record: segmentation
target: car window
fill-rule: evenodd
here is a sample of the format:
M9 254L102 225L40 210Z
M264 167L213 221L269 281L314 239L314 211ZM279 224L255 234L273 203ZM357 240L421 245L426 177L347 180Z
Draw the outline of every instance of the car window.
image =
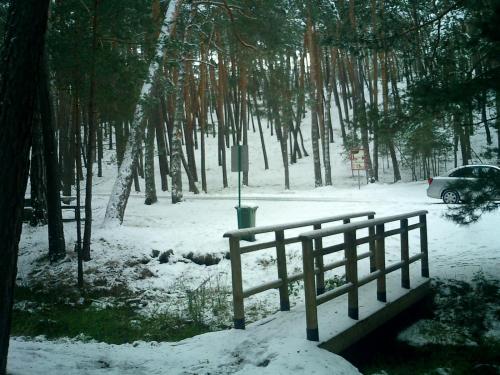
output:
M471 167L470 170L471 175L466 177L472 177L477 178L482 177L482 172L481 174L482 168L480 167Z
M473 175L473 168L469 167L464 167L466 168L461 168L453 172L448 176L450 177L478 177Z
M500 177L500 170L490 167L481 167L480 176L484 178L496 178Z

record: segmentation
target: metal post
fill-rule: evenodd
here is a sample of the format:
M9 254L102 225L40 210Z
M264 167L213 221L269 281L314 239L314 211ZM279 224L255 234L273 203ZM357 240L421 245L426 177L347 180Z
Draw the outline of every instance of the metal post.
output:
M290 306L288 290L288 285L287 268L285 247L284 240L284 230L275 232L277 260L278 276L281 280L282 284L279 288L280 302L280 311L290 311Z
M311 341L319 341L319 339L316 299L314 270L313 247L312 240L306 239L308 240L302 240L303 265L304 281L305 305L306 315L306 329L307 339Z
M315 259L316 267L319 271L316 277L316 291L317 295L323 294L325 292L324 273L324 260L322 252L323 246L322 242L322 238L318 238L314 240L314 248L316 255ZM313 227L314 230L318 230L321 229L321 224L315 224Z
M357 284L358 282L357 265L356 242L356 232L354 231L344 232L345 253L346 257L346 283L352 283L354 287L348 291L348 316L353 319L359 319L358 292L358 288Z
M429 271L428 250L427 227L426 214L419 216L419 221L422 226L420 229L420 239L421 251L423 255L421 262L421 272L423 277L429 277Z
M406 289L410 289L409 253L408 225L408 219L403 219L400 221L401 225L401 261L404 262L401 269L401 286Z
M376 250L375 259L376 267L381 273L377 280L377 300L383 302L387 302L386 295L386 285L385 262L385 229L384 224L380 224L376 226Z
M245 329L245 317L244 313L243 290L242 281L241 258L239 239L231 237L229 240L230 244L230 254L232 278L233 305L234 321L234 327L237 329Z

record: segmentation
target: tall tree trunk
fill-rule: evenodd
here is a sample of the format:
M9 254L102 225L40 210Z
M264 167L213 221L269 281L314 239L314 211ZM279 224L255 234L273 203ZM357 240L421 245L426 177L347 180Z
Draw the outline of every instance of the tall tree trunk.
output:
M90 260L90 247L92 227L92 194L93 172L93 167L95 155L96 133L95 93L96 86L95 65L95 56L97 49L97 16L99 4L99 0L94 0L92 28L92 52L90 72L90 87L88 111L87 168L86 178L85 205L85 225L82 250L83 258L86 261Z
M335 71L337 64L337 49L332 49L331 55L332 63L331 61L332 69L331 75L332 83L331 82L332 87L334 96L334 100L338 111L339 121L341 129L341 134L343 143L345 148L347 145L347 137L345 127L340 100L338 91L336 75Z
M196 163L194 149L194 138L193 140L195 129L194 106L193 104L194 100L191 90L191 85L193 78L192 66L190 61L186 59L184 75L185 73L184 95L185 118L184 125L184 135L188 165L195 182L198 181ZM190 184L190 191L194 190L192 184Z
M264 136L262 128L261 120L255 92L253 92L253 96L252 94L255 110L255 114L257 118L259 133L261 143L262 153L263 151L264 164L265 170L269 169L267 154L266 149Z
M497 132L497 164L500 164L500 115L499 117L500 111L500 93L496 92L495 97L495 104L496 112L497 116L495 121L495 125Z
M384 128L385 138L386 144L390 153L393 166L394 182L401 180L401 176L397 159L393 140L394 132L392 128L388 123L389 100L388 85L387 60L387 55L384 51L383 56L380 60L382 64L382 70L381 74L382 82L383 106L384 118Z
M60 177L54 126L54 118L50 96L48 76L47 61L44 57L40 73L39 98L44 147L44 151L45 169L47 181L47 210L48 228L49 250L49 260L56 261L65 257L66 252L65 247L65 241L62 218L60 191ZM79 154L79 150L74 147L75 152ZM77 131L80 130L78 125Z
M228 186L227 179L226 156L226 149L225 144L226 140L225 133L224 100L224 94L222 74L221 67L222 69L222 62L219 58L219 68L219 79L217 83L215 76L215 68L210 67L210 73L212 85L214 89L216 98L216 113L218 125L218 154L222 171L222 176L223 188L226 188ZM216 36L218 35L216 32ZM220 50L219 53L220 56Z
M45 0L10 1L1 54L0 77L0 158L3 164L0 170L0 181L2 181L2 193L0 199L0 276L0 374L6 374L14 289L17 270L18 246L22 228L22 214L29 167L29 156L35 100L39 78L40 63L43 50L49 1Z
M133 171L135 167L142 137L141 125L143 120L143 99L150 97L152 90L152 83L158 74L159 66L158 60L163 57L164 44L171 35L171 31L177 15L179 6L183 0L171 0L168 5L163 23L161 32L159 36L155 55L150 64L148 76L144 82L141 91L140 99L136 105L132 127L124 154L124 159L122 163L107 206L105 217L105 223L122 223L126 206L130 192L133 176Z
M201 168L202 190L207 194L206 162L206 151L205 140L206 134L207 112L207 97L206 99L207 83L208 78L207 75L207 68L205 62L207 59L207 53L206 48L204 43L202 43L201 48L201 57L203 61L200 66L199 100L200 111L199 112L199 121L201 133L200 132L201 158Z
M330 160L329 141L325 126L325 112L323 102L323 80L321 76L321 61L320 50L316 38L316 33L310 17L308 17L308 42L311 59L311 80L315 82L312 85L314 92L314 104L316 107L316 111L320 134L323 158L323 162L325 171L325 185L332 185Z
M31 225L44 224L46 223L46 209L47 205L46 196L46 187L45 164L43 152L43 138L40 112L37 112L35 116L33 123L32 143L31 154L30 179L31 195L30 193L31 205L34 211L34 215L30 220Z
M315 187L323 186L321 171L320 159L319 146L319 138L320 134L318 127L318 117L319 115L317 107L317 96L315 84L311 82L311 97L316 103L311 106L311 136L313 152L314 175L315 177ZM312 22L309 16L308 18L308 22L306 34L307 34L306 38L309 51L310 51L311 56L314 55L313 48ZM311 62L311 69L314 69L315 64ZM313 77L310 81L314 81ZM311 75L314 76L314 75L311 71Z
M158 150L159 167L160 171L161 187L162 191L168 191L168 164L165 129L165 125L163 113L161 105L155 105L152 111L153 111L152 121L154 121L156 137L156 141Z
M184 69L181 64L179 71L179 76L177 85L180 91L177 96L176 111L172 132L171 151L171 159L170 163L172 180L171 185L171 195L172 203L175 204L181 202L183 197L182 186L181 165L183 156L182 153L182 133L183 109L182 88L184 84L185 76Z
M59 148L62 155L62 163L61 163L63 171L63 196L71 196L71 188L75 178L74 173L74 146L71 141L73 132L68 113L69 111L69 104L67 98L63 96L61 99L62 103L62 111L67 112L61 116L65 119L63 123L59 124L60 132L60 146Z
M103 148L103 126L106 126L106 124L99 123L97 126L97 155L98 173L98 177L102 177L102 168Z
M240 78L239 83L241 100L240 98L241 118L241 125L243 133L243 145L248 145L248 134L247 111L247 90L248 84L247 73L247 69L246 65L242 62L240 62ZM242 184L248 186L248 171L244 171Z
M155 133L156 124L152 121L148 121L147 128L147 133L145 145L145 204L150 205L157 202L156 188L155 184L154 157ZM156 107L151 111L156 113Z

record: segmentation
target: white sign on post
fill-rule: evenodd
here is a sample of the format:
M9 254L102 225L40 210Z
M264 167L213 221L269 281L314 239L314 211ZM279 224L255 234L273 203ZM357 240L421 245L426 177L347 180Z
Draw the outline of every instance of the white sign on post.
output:
M365 149L359 148L361 149L353 149L350 151L351 169L354 170L367 170L367 161Z
M362 148L359 148L355 149L351 149L350 153L351 167L352 171L358 170L358 187L360 190L360 170L365 170L366 172L368 168L367 155L366 150Z

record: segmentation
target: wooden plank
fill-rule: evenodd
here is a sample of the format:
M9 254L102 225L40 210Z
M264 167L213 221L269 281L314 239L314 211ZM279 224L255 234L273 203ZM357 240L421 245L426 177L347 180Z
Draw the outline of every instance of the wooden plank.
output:
M423 277L429 277L429 273L428 250L427 227L426 214L419 215L419 221L421 225L420 232L420 239L421 253L423 253L421 267L421 273Z
M419 260L423 258L424 256L423 252L418 254L414 255L409 258L409 260L408 260L410 264Z
M316 300L317 305L319 305L327 302L342 295L348 293L353 287L354 289L354 284L350 283L345 284L327 292L319 296L317 296Z
M345 245L344 243L340 243L342 244L333 245L326 247L324 247L322 251L322 255L326 255L334 253L345 249Z
M424 225L420 223L416 223L416 224L409 225L408 227L408 231L409 231L416 229L424 227L422 226Z
M402 262L399 262L391 264L385 268L385 273L386 275L400 269L404 266L405 263L401 261Z
M230 238L230 253L231 267L232 281L233 303L233 313L234 327L237 329L245 329L245 320L244 309L242 280L241 259L241 255L239 247L239 238Z
M375 271L362 278L358 280L358 287L360 287L372 281L377 279L381 274L381 271L379 270L375 270Z
M276 241L268 241L270 242L265 242L251 245L243 246L240 247L240 252L241 254L248 253L256 251L270 248L274 248L276 245Z
M340 353L347 348L374 330L390 320L427 296L430 292L430 282L426 281L415 289L411 289L401 297L388 303L378 311L371 315L361 319L348 329L321 343L320 347L335 353Z
M394 229L385 231L384 236L386 238L394 235L398 235L402 233L402 232L401 228L398 228Z
M284 231L275 231L276 246L277 266L278 278L282 281L279 287L280 303L280 311L286 311L290 310L290 306L288 290L288 284L287 265L285 248L284 239Z
M324 237L343 233L347 231L360 229L367 228L371 226L375 226L395 221L398 221L402 219L425 215L428 213L424 210L419 211L415 211L403 214L384 217L361 221L349 224L339 225L334 226L315 231L311 231L302 233L299 237L305 239L314 239L320 237Z
M296 281L303 280L304 274L302 273L298 273L296 274L290 275L288 278L288 282L289 284Z
M316 224L322 224L337 221L343 220L347 218L355 218L367 216L376 214L372 211L365 211L367 212L350 213L342 215L338 215L334 216L311 220L296 222L285 224L273 225L250 228L235 230L227 232L222 237L235 237L239 238L247 236L254 234L257 234L297 228L308 226L312 226Z
M316 294L319 295L325 292L324 275L324 261L322 252L323 246L322 238L316 238L314 241L314 250L315 258L315 269L317 270L316 275ZM313 229L317 230L321 229L321 224L315 224Z
M401 244L401 261L403 264L401 270L401 286L406 289L410 289L410 280L409 257L409 249L408 226L408 219L402 219L400 222L402 231L400 240Z
M318 323L317 312L316 298L315 281L314 268L313 247L312 240L303 240L302 244L303 262L304 280L305 308L306 316L306 335L308 340L313 341L319 341Z
M346 259L344 259L342 260L328 264L324 267L325 271L329 271L339 267L345 266L346 262Z
M376 269L382 272L377 279L377 300L382 302L386 302L386 289L385 266L385 241L384 230L385 232L384 224L377 224L376 227L376 236L377 234L375 255Z
M358 291L357 283L358 281L356 245L356 234L355 229L344 233L344 241L346 245L345 254L347 262L346 263L346 282L355 286L348 291L348 316L353 319L359 319Z
M242 293L244 298L246 298L264 291L281 287L283 285L287 285L280 279L273 281L256 286L251 288L245 289Z
M375 225L374 227L373 225L368 227L368 232L369 232L368 236L369 240L369 249L371 253L370 260L370 272L372 272L376 271L375 258ZM367 220L372 220L374 219L374 215L369 215Z

